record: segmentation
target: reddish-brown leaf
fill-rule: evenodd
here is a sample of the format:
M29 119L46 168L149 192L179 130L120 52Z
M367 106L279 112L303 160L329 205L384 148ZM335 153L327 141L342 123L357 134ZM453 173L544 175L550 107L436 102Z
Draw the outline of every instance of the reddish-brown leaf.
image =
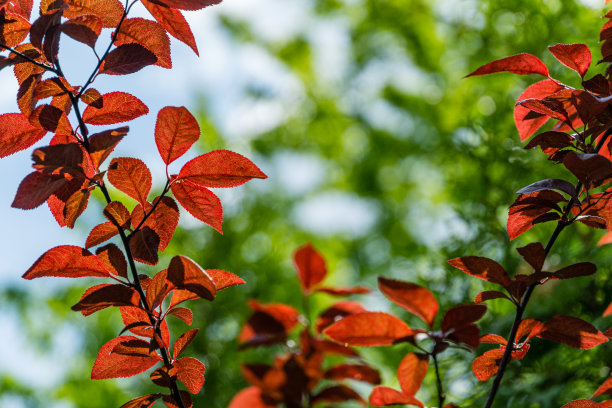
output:
M37 100L33 98L34 90L35 86L39 83L42 75L37 73L30 76L24 79L20 84L17 94L17 103L21 112L25 115L29 117L35 107ZM15 67L16 72L18 67L25 64L17 64Z
M68 183L68 180L60 175L52 175L39 172L33 172L23 179L19 186L15 197L11 205L13 208L26 209L32 209L37 207L44 203L49 197Z
M200 129L197 121L189 111L184 107L176 107L166 106L159 111L155 128L155 141L160 154L164 162L168 165L181 156L200 138Z
M592 396L594 398L598 396L608 394L612 394L612 376L610 376L595 392Z
M182 401L185 408L193 408L193 403L191 398L191 394L186 391L180 390L179 393ZM168 394L162 396L163 403L169 408L181 408L175 400L173 396Z
M191 357L184 357L175 361L173 364L177 371L177 379L182 382L192 394L197 394L201 389L204 383L205 365L196 359Z
M123 253L116 245L111 243L97 249L96 254L98 258L112 274L122 277L127 278L127 262Z
M138 159L122 157L120 158L115 158L111 161L107 175L109 182L118 189L139 202L143 206L148 204L147 199L152 183L152 179L150 171L144 162Z
M528 336L528 338L524 341L528 341L532 336L531 334L533 329L541 322L537 320L532 318L526 318L521 321L518 328L516 335L516 341L520 341L523 337Z
M286 341L287 334L298 322L298 318L299 314L296 309L288 305L278 303L264 304L260 304L253 300L250 300L249 305L254 311L245 324L237 340L241 343L240 348L252 347L264 344L274 344Z
M155 2L163 6L170 8L174 8L182 10L197 10L213 5L218 4L223 0L155 0Z
M187 308L181 307L174 307L167 312L168 314L176 316L188 325L191 325L193 321L193 314L191 310Z
M367 405L363 399L357 392L345 385L334 385L323 389L312 396L312 401L313 405L321 403L341 403L347 401L356 401L363 405Z
M507 345L507 340L504 338L498 335L492 334L487 334L480 337L480 343L496 344L503 345Z
M8 8L11 12L16 13L29 20L33 6L33 0L13 0L8 4Z
M260 387L252 386L244 389L237 393L232 399L229 404L228 408L273 408L277 405L270 405L264 402L262 398L261 391Z
M154 64L165 68L171 68L172 66L170 51L170 40L163 27L154 21L148 20L141 18L130 18L124 20L114 43L117 46L134 43L140 45L155 55L158 61Z
M408 396L414 396L420 388L427 371L429 362L429 358L427 355L420 353L408 353L402 360L398 368L397 375L403 393Z
M95 125L109 125L122 122L130 121L148 113L148 108L137 98L127 93L119 92L113 92L102 95L103 107L99 109L93 106L88 106L83 112L83 118L84 122Z
M507 295L501 292L497 291L483 291L476 295L474 302L477 303L481 303L488 300L502 298L510 300Z
M484 257L472 256L467 256L449 260L448 263L456 268L461 270L466 273L484 280L499 284L505 288L510 284L511 280L503 267L493 260Z
M18 14L10 13L5 13L4 10L0 10L0 38L3 45L10 47L14 47L22 43L28 35L30 30L31 25L27 19Z
M191 343L197 334L200 329L191 329L179 337L174 344L173 349L173 354L175 359L179 357L187 346Z
M124 306L120 307L120 311L124 325L129 328L128 330L137 335L145 337L152 338L154 334L148 314L144 310L139 307ZM169 347L170 337L168 326L165 320L162 320L160 326L160 330L162 334L162 340L167 348Z
M542 126L548 121L549 117L538 115L534 116L530 116L530 110L524 106L516 105L514 109L514 116L516 125L522 142L526 141L531 136ZM520 101L532 98L542 99L564 88L554 81L547 79L531 85L520 95L517 101Z
M265 179L267 177L255 164L245 157L237 153L226 150L216 150L197 157L186 163L179 172L179 179L186 179L198 185L205 187L234 187L245 183L253 178L258 178Z
M168 279L176 288L187 290L195 294L204 299L212 301L216 294L216 288L215 284L205 270L200 267L196 262L182 255L177 255L171 259L168 269Z
M158 60L155 54L140 44L134 43L128 43L117 47L106 56L103 63L100 67L99 73L111 75L125 75L134 73L147 66L155 64Z
M579 399L570 402L562 406L561 408L598 408L602 407L602 405L598 403L591 400L585 399Z
M363 286L356 286L352 287L317 287L313 292L322 293L326 293L333 296L347 296L357 294L367 294L371 292L370 288Z
M62 24L61 28L64 33L73 39L94 48L102 29L102 22L101 18L92 14L87 15L82 15L71 19Z
M532 98L532 99L521 100L517 102L517 104L531 111L541 115L562 121L569 121L569 116L568 112L564 109L563 103L555 100L544 100Z
M123 127L94 134L89 137L89 153L94 166L98 168L114 149L116 146L129 131L129 127Z
M247 283L243 279L232 273L227 271L221 270L208 269L206 271L209 276L215 284L217 292L218 291L232 286L239 285Z
M153 383L160 386L165 387L171 388L173 383L176 381L176 369L173 367L169 368L165 366L162 366L151 373L150 377Z
M146 291L146 296L147 304L151 309L155 309L162 303L166 296L171 290L167 281L167 270L162 270L154 275Z
M418 285L411 283L388 279L379 276L378 281L379 288L384 295L392 301L418 317L427 323L432 328L439 307L436 300L429 290Z
M142 3L162 27L170 34L187 45L199 56L195 39L187 22L179 10L159 5L147 0L141 0Z
M549 51L563 64L569 68L579 73L579 75L583 78L589 68L591 61L591 54L589 48L584 44L558 44L548 47Z
M158 235L150 227L144 227L130 235L129 245L135 260L146 264L155 265L158 261L158 251L160 240Z
M64 245L53 248L44 253L22 276L25 279L32 279L46 276L75 278L80 277L109 277L110 273L102 261L96 256L85 249L75 246Z
M64 77L55 77L48 79L44 80L36 85L34 89L34 98L38 99L42 99L67 93L73 91L74 89L67 81Z
M106 206L103 211L104 216L111 222L117 226L125 229L129 227L130 218L130 214L128 210L123 203L117 201L113 201Z
M30 123L34 126L54 133L68 135L73 133L73 131L69 121L65 113L59 108L49 105L41 105L32 112L29 118Z
M316 322L316 328L317 332L322 332L327 327L346 316L353 314L365 312L367 311L359 302L344 301L342 302L337 302L318 315Z
M72 194L65 203L63 210L63 214L65 223L68 228L73 228L76 220L84 211L87 207L89 198L91 193L88 189L81 189Z
M70 19L86 15L97 15L101 20L104 28L115 28L119 23L124 12L124 8L119 0L64 0L63 3L69 6L63 12L63 16Z
M465 77L481 75L485 75L500 72L512 72L520 75L535 74L539 74L548 77L549 73L545 64L540 59L530 54L523 53L496 60L482 66L475 71Z
M588 276L596 273L597 269L596 265L592 263L588 262L582 262L565 267L555 272L552 276L553 279L567 279L584 276Z
M381 380L379 371L365 364L345 364L347 363L337 365L327 370L324 375L325 378L340 381L346 379L351 379L353 380L367 382L375 385L380 384Z
M152 406L161 396L161 394L152 394L139 397L128 402L122 405L120 408L148 408Z
M541 324L533 330L532 335L549 340L560 342L575 348L586 350L608 341L607 337L588 322L578 318L569 316L556 315L549 321Z
M546 253L541 243L536 242L520 248L517 248L517 250L522 257L530 264L535 271L541 271L546 257Z
M378 346L391 345L399 341L411 341L414 337L414 332L406 323L394 316L387 313L377 312L366 312L352 315L345 317L324 330L325 334L337 342L354 346Z
M137 356L131 356L120 354L112 353L112 350L121 342L133 340L141 340L133 336L120 336L109 341L103 346L98 355L94 364L91 375L91 379L103 379L123 377L129 377L140 373L148 369L161 360L155 352L151 352L149 356L145 357Z
M0 158L8 156L25 149L31 146L42 138L48 131L31 125L25 115L21 113L7 113L0 115Z
M87 289L78 302L70 308L75 311L80 311L85 317L102 309L115 306L138 306L140 299L137 291L130 287L120 284L100 284Z
M467 304L465 305L461 305L455 306L448 310L445 314L442 321L441 328L443 332L450 332L448 331L459 329L465 326L469 325L483 317L487 309L485 305L475 304Z
M94 227L91 231L86 240L85 247L88 248L98 245L110 239L119 233L118 229L113 223L109 222L105 222Z
M220 233L222 233L222 228L223 212L221 203L217 196L209 190L192 183L186 181L182 182L174 182L171 186L171 191L180 204L192 215L199 220L211 226Z
M306 293L310 293L312 287L321 282L326 276L327 272L325 260L319 252L313 247L311 243L307 243L307 244L297 249L293 256L294 265L297 270L300 283L304 292Z
M146 209L146 213L150 213L154 205L155 209L142 225L141 223L145 215L142 204L138 204L133 211L131 216L133 228L142 227L150 227L160 238L159 249L161 251L165 250L171 239L178 224L179 218L179 210L175 200L165 195L156 206L156 202L161 199L158 197L154 199L153 204L145 203L144 208Z
M372 391L369 397L369 404L376 407L394 405L414 405L423 408L424 404L412 396L408 396L394 389L382 386L377 386Z
M569 151L565 156L563 160L563 165L571 172L586 186L591 187L595 187L605 182L609 181L612 177L612 161L602 155L593 153L589 154L577 153L573 151Z
M473 361L472 365L472 369L477 379L481 381L486 381L497 373L499 365L504 353L504 349L496 349L487 351L483 355L478 357Z

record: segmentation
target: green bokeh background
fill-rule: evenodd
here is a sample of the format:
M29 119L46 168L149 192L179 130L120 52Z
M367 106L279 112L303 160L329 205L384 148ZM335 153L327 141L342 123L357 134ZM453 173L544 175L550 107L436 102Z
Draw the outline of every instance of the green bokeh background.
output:
M534 241L546 242L554 225L541 225L510 243L505 228L506 214L518 188L547 177L573 178L563 168L551 164L539 151L523 151L513 122L512 109L519 93L539 78L508 75L462 79L466 74L488 61L524 51L542 58L555 78L579 87L579 76L555 61L545 48L554 43L587 43L597 62L602 10L590 8L575 0L518 1L312 0L308 24L282 40L266 38L248 20L221 14L224 29L240 47L254 47L276 60L300 85L302 92L285 111L281 123L242 140L224 138L214 111L215 102L202 90L199 118L204 135L198 148L205 151L222 148L235 149L245 153L269 173L269 180L252 182L221 198L225 205L224 236L207 227L180 229L160 260L162 268L174 254L187 254L206 268L225 269L242 276L248 284L221 292L213 303L192 302L195 318L193 326L202 329L187 354L201 358L207 365L205 389L195 397L195 407L225 408L234 394L246 385L238 369L241 361L269 361L274 350L259 349L238 353L235 339L249 312L246 300L284 302L300 308L300 292L291 261L293 250L309 241L326 256L331 283L367 285L375 289L377 275L415 282L431 289L444 310L457 303L470 302L478 291L494 287L451 268L445 261L463 255L491 256L512 273L529 271L514 249ZM96 408L118 407L131 398L154 390L145 374L126 380L90 381L90 368L100 347L121 330L120 318L116 310L105 310L86 318L69 311L84 289L77 282L43 301L22 286L0 288L0 302L18 310L29 339L42 350L49 347L58 328L66 323L82 334L82 355L66 363L69 372L62 387L44 393L7 375L0 379L0 395L25 401L27 407L47 407L49 401L61 400L69 406ZM523 362L511 362L497 400L496 407L558 407L573 399L589 397L610 374L610 346L606 344L585 352L536 338ZM592 277L550 284L535 291L527 316L545 320L556 314L579 316L606 330L611 322L599 316L611 299L610 263L612 248L595 246L601 233L579 225L564 233L553 249L548 263L552 269L581 261L596 262L600 271ZM472 359L489 348L485 344L473 353L449 350L440 363L449 401L464 407L482 406L491 382L479 383L470 372ZM364 221L367 228L354 230L322 226L300 215L318 202L334 205L339 201L318 201L323 198L346 198L375 216ZM363 350L368 361L381 369L385 385L396 387L395 369L408 347ZM483 332L508 335L514 309L500 300L493 300L482 323ZM337 49L342 66L329 66L321 55L321 27L341 30L343 42ZM389 310L419 328L420 322L375 293L362 299L371 310ZM244 97L254 104L275 101L275 91L255 82ZM430 372L418 396L429 406L436 406L434 378ZM318 180L310 188L292 189L291 180L305 174ZM325 294L315 298L314 312L334 301ZM176 335L187 329L182 322L170 324ZM53 324L38 324L41 314ZM360 210L348 215L362 218Z

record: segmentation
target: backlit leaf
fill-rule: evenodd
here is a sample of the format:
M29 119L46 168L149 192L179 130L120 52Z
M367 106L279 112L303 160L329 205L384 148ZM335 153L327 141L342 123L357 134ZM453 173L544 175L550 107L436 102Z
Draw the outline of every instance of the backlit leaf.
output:
M148 408L152 406L161 396L161 394L151 394L136 398L122 405L120 408Z
M543 247L541 243L538 242L529 244L525 247L517 248L517 250L522 257L530 264L535 271L541 271L546 257L546 252Z
M126 278L127 276L127 262L123 253L116 245L111 243L97 249L96 254L99 260L104 264L108 271L115 275Z
M155 64L158 60L154 53L150 51L140 44L134 43L120 45L109 53L108 53L103 63L100 67L100 73L111 75L125 75L134 73L149 65Z
M142 205L148 204L147 199L152 183L152 179L150 171L143 161L135 158L130 158L123 157L119 158L115 158L111 161L107 175L109 182L118 189L136 200Z
M228 408L274 408L275 405L266 404L262 398L261 392L260 388L253 386L244 389L238 392L232 399L229 404Z
M367 405L366 403L358 393L352 389L345 385L334 385L323 389L312 396L312 403L315 404L326 402L324 403L340 403L346 401L356 401L363 405Z
M19 186L15 197L11 205L12 207L26 210L36 208L42 204L54 193L68 183L68 180L60 175L52 175L39 172L33 172L26 176L21 182Z
M171 186L171 190L174 196L182 206L192 215L199 220L209 225L222 234L222 226L223 212L221 203L217 196L209 190L189 182L174 182Z
M500 72L512 72L520 75L535 74L539 74L545 76L549 75L546 65L539 59L531 54L523 53L496 60L480 67L475 71L465 77L480 75L485 75Z
M216 288L214 283L205 271L194 261L182 255L177 255L171 259L168 269L168 279L176 288L183 289L190 291L204 299L213 300L216 294Z
M570 151L565 156L563 160L563 165L571 172L587 187L595 187L612 178L612 161L599 154L586 154Z
M73 39L94 48L102 29L103 24L101 18L92 14L87 15L82 15L71 19L63 23L61 28L64 33Z
M0 115L0 158L9 156L17 152L28 148L41 139L48 131L30 124L27 117L21 113L7 113Z
M170 52L170 40L164 29L160 25L154 21L148 20L141 18L130 18L123 21L116 39L113 45L120 46L126 44L136 43L142 46L155 55L157 60L154 64L165 68L172 68Z
M345 317L324 330L324 334L337 342L354 346L378 346L391 345L399 341L410 341L414 338L414 333L406 323L394 316L387 313L377 312L365 312Z
M297 270L300 283L305 293L309 293L312 287L321 282L326 276L327 272L325 260L319 252L309 243L296 250L293 256L294 265Z
M143 227L143 228L135 232L130 236L129 245L135 260L146 264L153 265L157 264L158 260L158 251L160 240L158 235L150 227Z
M586 350L608 341L608 338L589 323L579 318L568 316L556 315L549 321L543 323L535 329L533 335L542 338L566 344L575 348Z
M388 279L378 276L378 282L379 288L384 295L392 301L418 317L427 323L432 328L439 307L436 300L429 290L418 285L412 283Z
M177 317L187 324L187 325L191 325L193 321L193 314L191 310L187 308L181 307L175 307L166 312L170 315L173 315Z
M10 47L14 47L22 43L28 35L30 30L31 25L27 19L18 14L8 13L3 10L0 10L0 39L2 40L2 44Z
M595 392L592 397L594 398L598 396L608 394L612 394L612 376L610 376Z
M486 381L497 373L499 365L504 353L504 349L494 349L486 352L481 356L477 357L472 364L472 370L478 380L482 381Z
M87 316L102 309L115 306L139 306L140 298L136 290L122 284L100 284L87 289L79 301L71 307L72 310L79 311L85 316Z
M41 105L33 111L29 118L30 123L35 126L54 133L63 134L72 134L73 132L69 121L65 113L58 108L50 105Z
M179 10L159 5L147 0L141 0L141 2L162 27L172 36L186 44L199 56L195 39L187 22Z
M94 227L90 232L86 240L85 248L89 248L98 245L106 241L119 234L117 227L111 222L105 222Z
M115 353L111 353L115 346L124 341L135 340L140 340L133 336L120 336L109 341L103 346L98 355L94 364L91 375L91 379L103 379L123 377L129 377L140 373L148 369L161 360L153 351L150 356L146 357L129 356Z
M63 11L63 16L70 19L85 15L97 15L101 20L104 28L115 28L119 23L124 12L124 8L119 0L65 0L62 2L69 6L67 9Z
M155 0L155 2L161 5L165 6L169 8L174 8L184 10L197 10L213 5L218 4L223 0Z
M381 386L377 386L372 391L369 397L369 404L376 407L394 405L411 405L420 407L424 407L424 404L412 396L408 396L397 390L390 388Z
M567 279L584 276L588 276L596 273L597 269L596 265L592 263L588 262L582 262L565 267L555 272L552 276L553 279Z
M476 295L474 302L477 303L481 303L488 300L497 299L502 298L510 300L507 295L501 292L497 291L483 291Z
M110 273L102 261L90 252L85 249L75 246L64 245L53 248L44 253L22 276L25 279L31 279L48 276L73 278L90 276L93 277L108 277Z
M98 168L114 149L115 147L129 131L129 127L123 127L94 134L89 137L89 153L95 167Z
M109 125L122 122L130 121L148 113L148 108L137 98L127 93L119 92L113 92L102 95L103 103L103 107L99 109L89 105L83 112L83 119L85 123L96 125Z
M397 375L403 393L408 396L414 396L420 388L427 371L429 362L429 358L427 355L420 353L408 353L402 360L398 368Z
M192 394L197 394L201 389L204 383L205 365L196 359L191 357L184 357L175 361L173 364L177 371L177 379L182 382Z
M585 399L579 399L570 402L562 406L561 408L598 408L602 407L602 405L598 403L591 400Z
M589 48L584 44L557 44L548 47L549 50L561 63L579 73L579 74L583 78L589 68L591 61L591 54Z
M178 338L174 344L173 349L173 354L175 359L179 357L187 346L191 343L197 334L200 329L192 329L182 334L179 338Z
M517 191L517 194L527 194L538 191L552 189L567 193L571 196L576 197L576 188L573 184L568 182L564 180L556 179L546 179L531 184Z
M234 187L245 183L253 178L260 178L265 179L267 177L257 166L244 156L227 150L217 150L202 155L195 158L186 163L179 172L179 179L186 179L198 185L206 187Z
M42 99L67 93L68 92L74 91L74 88L67 82L65 78L61 77L55 77L48 79L44 80L36 85L34 89L34 98L38 99Z
M499 284L505 287L510 284L511 280L503 267L496 262L488 258L475 256L467 256L449 260L448 263L456 268L461 270L466 273L484 280Z
M169 164L184 154L200 137L200 129L197 121L189 111L184 107L176 107L166 106L159 111L157 118L155 129L155 140L156 144L164 163Z
M141 226L151 228L159 237L160 241L159 246L160 251L164 251L171 239L178 224L179 218L179 210L175 201L171 197L165 196L161 198L161 201L155 207L155 209ZM131 216L132 220L132 224L134 228L139 227L145 215L142 204L138 204L134 209ZM146 212L150 213L153 207L160 199L158 196L153 202L153 204L145 203Z
M453 307L446 312L443 318L441 326L442 331L447 332L461 328L479 320L483 317L487 310L486 306L477 304L468 304L464 305L458 305Z
M241 285L246 283L243 279L236 275L230 272L222 270L207 269L206 271L209 276L215 284L217 291L233 286L237 285Z
M337 365L325 371L324 377L328 379L337 380L351 379L353 380L367 382L375 385L381 382L380 374L376 369L364 364L345 364L347 363Z
M104 216L111 222L115 225L124 229L129 226L130 218L130 214L127 208L122 203L117 201L114 201L108 204L107 204L103 211Z
M316 320L316 328L317 332L320 332L335 322L349 315L367 311L359 302L345 301L342 302L337 302L321 313L319 315Z
M514 109L514 115L515 123L519 133L521 141L524 142L549 120L549 118L545 116L538 116L531 118L529 115L531 111L527 108L517 104ZM542 99L564 88L554 81L547 79L531 85L520 95L517 101L520 101L532 98Z

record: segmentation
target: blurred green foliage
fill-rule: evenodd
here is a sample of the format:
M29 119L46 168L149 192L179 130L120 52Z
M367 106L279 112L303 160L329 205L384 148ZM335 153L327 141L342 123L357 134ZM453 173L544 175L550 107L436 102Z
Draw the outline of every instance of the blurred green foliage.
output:
M378 275L415 282L430 288L440 302L442 311L457 303L470 302L478 291L491 287L448 266L446 260L463 255L489 256L504 265L510 273L529 271L514 249L536 240L546 242L553 225L541 225L510 243L505 228L507 210L519 188L546 177L571 178L567 171L548 162L539 151L523 151L513 122L512 109L519 93L538 78L500 74L490 77L462 79L465 75L488 61L526 51L544 59L556 79L579 86L579 77L554 60L545 47L557 43L587 43L597 61L601 10L592 10L576 0L537 1L313 0L307 6L306 22L281 39L265 36L247 19L228 13L221 17L224 31L241 47L253 47L271 57L299 86L298 96L287 102L264 83L250 83L243 96L255 106L275 102L282 104L282 119L263 131L246 132L243 139L224 140L220 118L210 114L216 102L203 93L200 115L204 136L200 149L231 148L251 157L270 177L221 195L225 211L224 236L207 227L180 229L159 263L163 267L177 253L187 254L206 268L225 269L241 275L248 284L221 292L213 303L193 302L194 326L202 329L189 352L201 358L207 365L205 389L195 398L195 407L222 408L245 383L238 368L241 361L271 361L273 350L237 351L236 337L249 312L246 299L255 298L262 302L283 302L301 308L300 291L291 262L292 251L309 240L325 255L333 283L374 286ZM609 344L584 352L536 338L524 361L511 362L497 400L496 407L558 407L573 399L589 397L610 372ZM604 330L610 323L599 316L611 298L610 262L612 249L595 247L600 233L579 225L564 233L549 257L551 269L587 259L599 265L598 275L537 289L526 315L543 320L560 313L582 317ZM83 335L82 356L71 364L66 382L51 397L79 407L114 407L151 388L145 375L126 381L90 381L89 371L97 350L120 330L120 320L116 311L103 311L84 319L66 310L81 293L74 288L58 292L52 304L36 306L53 310L56 320L75 324ZM485 345L474 352L448 351L441 363L448 399L462 407L482 406L491 383L478 383L471 372L471 359L488 349ZM363 350L368 361L381 368L385 385L398 387L394 370L408 347ZM507 335L514 315L512 307L499 300L487 302L490 310L482 322L484 332ZM29 323L35 295L3 289L0 300L18 307L33 341L45 343L44 335ZM45 407L45 399L13 378L0 381L0 392L23 395L28 407ZM373 310L390 310L416 327L421 323L376 293L361 299ZM433 376L430 372L418 397L430 405L436 403ZM325 210L349 220L349 227L335 226L334 216L324 218ZM328 306L334 299L319 294L313 311ZM178 335L187 329L182 322L170 321L172 332ZM339 206L347 201L358 206L353 212Z

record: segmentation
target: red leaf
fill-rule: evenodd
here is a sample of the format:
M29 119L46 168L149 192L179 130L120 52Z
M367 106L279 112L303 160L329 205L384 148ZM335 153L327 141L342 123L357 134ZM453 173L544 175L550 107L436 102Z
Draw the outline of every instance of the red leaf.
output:
M92 106L99 109L103 107L103 98L99 91L93 88L88 88L80 97L81 101L82 101L88 105Z
M148 408L152 406L161 396L161 394L152 394L139 397L128 402L121 406L120 408Z
M414 338L414 333L407 324L396 317L387 313L377 312L366 312L357 314L350 315L338 321L326 329L324 333L332 339L340 343L356 346L377 346L392 345L399 341L410 341Z
M215 284L217 291L233 286L237 285L241 285L246 283L243 279L232 273L227 271L221 270L208 269L206 271L209 276Z
M357 392L347 386L343 385L336 385L325 388L312 396L312 401L313 405L318 404L322 402L331 403L340 403L346 401L357 401L363 405L367 405L366 403Z
M442 321L441 328L443 332L448 332L454 329L458 329L469 325L483 317L487 309L485 305L469 304L461 305L455 306L448 310L445 314Z
M123 127L94 134L89 137L89 154L94 165L97 169L115 148L115 147L129 131L129 127Z
M412 396L408 396L399 391L387 387L377 386L372 391L369 397L369 404L376 407L402 404L403 405L412 405L424 408L424 404Z
M158 355L152 351L149 357L129 356L121 354L112 353L112 350L121 342L133 340L141 340L133 336L120 336L109 341L103 346L98 355L93 367L91 377L93 379L103 379L134 376L148 369L161 360Z
M531 54L523 53L496 60L480 67L475 71L465 77L481 75L485 75L500 72L512 72L520 75L535 74L539 74L545 76L549 76L548 70L545 64L539 59Z
M592 396L594 398L601 395L608 394L612 394L612 376L611 376L598 388Z
M477 357L472 364L472 369L477 379L481 381L486 381L497 373L500 362L504 354L505 350L503 349L494 349L486 352L481 356Z
M602 405L598 403L591 400L585 399L579 399L570 402L562 406L561 408L597 408L602 407Z
M483 291L476 295L474 302L477 303L481 303L488 300L502 298L510 300L510 298L503 293L498 291Z
M598 242L598 244L596 245L600 246L612 243L612 232L608 232L602 236Z
M612 303L610 303L604 312L602 316L605 317L612 314Z
M108 277L110 274L103 262L94 255L85 249L79 247L66 245L53 248L44 253L22 276L25 279L32 279L46 276L75 278L80 277Z
M414 396L420 388L427 371L429 362L429 358L427 355L420 353L408 353L402 360L398 368L398 372L397 373L401 388L404 394L408 396Z
M171 239L178 224L179 218L179 210L175 201L170 197L164 196L151 214L141 226L140 225L145 215L142 204L137 205L134 209L131 216L133 228L142 227L150 227L160 238L159 249L161 251L165 250ZM159 199L159 196L153 200L153 205L146 203L144 207L149 214Z
M115 306L139 306L140 298L136 289L120 284L100 284L87 289L79 301L71 309L75 311L80 311L85 317L102 309Z
M162 270L154 275L150 282L146 291L146 298L148 307L152 309L156 309L162 303L166 296L171 290L167 282L167 270Z
M29 20L33 6L33 0L14 0L8 5L12 6L11 11L20 15L25 18Z
M112 274L122 277L127 278L127 262L123 253L116 245L111 243L97 249L96 254L98 258Z
M543 247L541 243L536 242L520 248L517 248L517 250L522 257L530 264L535 271L540 272L542 269L546 256L546 252Z
M87 45L92 48L94 48L102 29L102 21L98 16L90 14L91 15L82 15L71 19L62 24L61 28L64 33L73 39Z
M525 340L528 341L532 337L531 333L534 328L541 322L537 320L532 318L526 318L521 321L517 330L515 340L518 341L524 337L528 335L530 336Z
M139 202L143 206L148 204L147 199L152 183L152 179L150 171L143 161L133 158L115 158L111 161L107 175L109 182L118 189Z
M188 325L191 325L193 321L193 314L191 310L187 308L181 307L174 307L167 312L168 314L176 316Z
M74 89L67 81L64 77L52 77L54 78L47 79L37 84L34 90L34 98L39 99L43 99L49 97L56 96L70 92L74 91Z
M206 188L187 182L176 182L170 185L172 193L182 206L192 215L199 220L211 226L220 233L222 233L222 225L223 213L220 201L216 195Z
M192 342L199 330L200 329L191 329L179 337L174 344L173 349L173 354L175 359L179 357L186 347Z
M124 8L119 0L99 0L95 1L89 0L64 0L63 3L69 6L67 10L63 10L63 16L69 19L85 15L97 15L102 21L104 28L115 28L119 23L124 12Z
M503 345L507 345L507 340L504 338L498 335L492 334L487 334L480 337L480 343L496 344Z
M197 394L201 389L204 383L205 365L196 359L191 357L184 357L175 361L173 364L177 371L177 379L182 382L192 394Z
M83 119L85 123L96 125L109 125L122 122L130 121L148 113L148 108L137 98L127 93L119 92L111 92L102 96L103 103L103 107L99 109L92 106L87 106L83 113Z
M2 44L8 47L14 47L22 43L28 35L31 26L28 20L18 14L9 13L5 13L3 8L0 12L0 37L2 41Z
M199 55L194 37L187 22L179 10L159 5L147 0L141 0L142 3L157 21L168 33L189 46L197 55Z
M107 219L118 227L125 229L129 227L130 218L130 214L127 208L122 203L117 201L113 201L106 206L103 211L103 214Z
M304 292L306 293L310 293L312 287L321 282L326 276L327 272L325 260L317 250L309 243L296 250L293 256L294 265L297 270L300 283Z
M9 156L19 151L24 150L40 140L47 132L46 130L32 126L29 122L27 117L21 113L8 113L0 115L0 158Z
M567 279L584 276L588 276L596 273L597 269L596 265L592 263L588 262L582 262L565 267L555 272L552 276L553 279Z
M432 327L439 308L438 304L434 297L429 290L413 283L398 281L384 278L379 276L378 281L379 288L384 295L392 301L417 316L424 321L431 327Z
M64 206L63 210L63 214L66 226L69 228L73 228L76 220L84 211L86 209L90 195L90 191L86 189L82 189L77 191L69 197Z
M340 381L340 380L349 379L367 382L375 385L381 382L380 374L376 369L364 364L340 364L327 370L324 375L325 378Z
M99 72L104 74L113 75L125 75L134 73L149 65L155 64L158 60L154 53L150 51L142 45L135 43L130 43L119 46L109 53L108 53L101 66Z
M549 118L544 116L537 116L533 118L529 116L530 110L520 105L516 105L514 109L514 116L516 125L522 142L526 141L531 136L542 126L547 122ZM532 98L542 99L564 88L551 80L547 79L531 85L520 95L517 101L520 101Z
M564 108L563 103L556 101L536 99L531 99L521 100L517 102L517 104L533 112L561 121L569 121L569 116L568 112Z
M197 121L189 111L184 107L175 107L167 106L159 111L155 128L155 140L157 147L164 162L168 165L181 156L200 138L200 129Z
M140 18L130 18L124 20L121 26L114 45L119 46L134 43L140 45L152 53L158 61L154 64L165 68L171 68L172 66L170 51L170 40L164 29L157 23L153 21Z
M337 302L318 315L316 322L316 328L317 332L322 332L327 327L339 320L349 315L363 312L367 312L359 302L344 301L342 302Z
M252 347L264 344L274 344L286 341L287 334L298 322L298 318L299 314L296 309L288 305L278 303L264 304L260 304L253 300L250 300L249 305L254 311L245 324L237 340L241 343L240 349Z
M609 181L612 176L612 161L605 157L599 154L584 154L571 151L564 156L563 165L571 172L587 187L595 187L605 182Z
M180 390L179 393L182 401L185 408L193 408L193 403L190 394L186 391ZM163 395L162 398L165 405L169 408L181 408L177 403L172 395Z
M120 311L124 325L129 328L129 331L139 336L150 338L154 338L154 332L148 314L144 310L139 307L124 306L120 307ZM161 321L160 330L162 334L162 340L167 348L169 347L170 337L168 326L165 320Z
M158 261L158 251L160 240L158 235L150 227L144 227L130 235L129 245L135 260L146 264L155 265Z
M213 5L221 3L222 0L155 0L155 2L166 7L170 8L174 8L184 10L197 10Z
M578 349L589 349L608 341L608 338L589 323L579 318L568 316L556 315L550 321L540 324L531 334L541 338L562 343Z
M119 233L118 229L113 223L109 222L105 222L94 227L91 231L87 238L85 245L86 248L90 248L94 246L98 245L110 239Z
M584 44L556 44L556 45L548 47L549 51L564 65L571 69L575 70L583 78L589 68L591 61L591 54L589 48Z
M38 172L33 172L23 179L19 186L15 197L11 205L13 208L26 209L33 209L41 205L54 193L68 183L67 179L59 175L51 175Z
M484 280L499 284L505 288L510 284L511 280L503 267L496 262L488 258L475 256L467 256L449 260L448 263L456 268L461 270L466 273Z
M254 164L248 159L240 154L225 150L216 150L197 157L191 160L184 165L179 173L179 179L186 179L198 185L205 187L234 187L245 183L253 178L259 178L264 179L268 177Z
M321 293L326 293L333 296L347 296L357 294L368 294L372 290L364 286L356 286L354 287L320 287L316 288L314 292Z
M195 294L204 299L212 301L216 294L216 288L214 283L206 272L194 261L182 255L177 255L171 259L168 269L168 280L177 288L187 290Z
M260 388L252 386L242 390L235 395L232 399L228 407L229 408L273 408L277 405L268 405L263 401Z

